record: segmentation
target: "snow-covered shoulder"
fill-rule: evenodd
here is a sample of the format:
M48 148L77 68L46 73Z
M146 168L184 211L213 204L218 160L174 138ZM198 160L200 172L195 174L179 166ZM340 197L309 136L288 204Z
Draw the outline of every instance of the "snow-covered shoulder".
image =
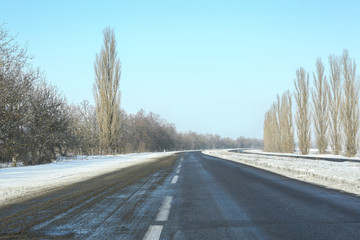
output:
M345 160L355 161L359 161L360 163L360 154L358 154L354 157L347 157L340 155L336 155L328 153L326 154L319 154L319 153L318 149L310 149L309 154L305 155L301 155L298 148L295 151L295 153L281 153L265 152L261 150L257 149L247 149L249 150L244 150L245 153L252 153L266 155L275 155L293 157L312 158L322 158L331 160L332 159L337 159L347 161Z
M0 168L0 207L29 196L34 195L62 186L85 180L97 176L111 172L123 168L151 161L152 159L167 156L175 153L172 152L162 152L160 153L146 153L104 156L81 156L73 158L68 158L60 159L53 163L33 166L27 166L11 168Z
M325 157L329 159L336 158L350 159L352 162L347 161L341 162L301 158L296 154L281 154L281 156L274 156L263 154L264 152L257 150L246 151L246 153L233 152L229 150L207 150L202 152L207 155L216 157L241 163L273 172L295 179L320 185L330 188L336 189L355 194L360 195L360 158L358 162L352 160L358 160L358 158L349 158L336 156L327 154L323 155L316 154L314 150L310 156ZM257 154L262 152L262 155Z

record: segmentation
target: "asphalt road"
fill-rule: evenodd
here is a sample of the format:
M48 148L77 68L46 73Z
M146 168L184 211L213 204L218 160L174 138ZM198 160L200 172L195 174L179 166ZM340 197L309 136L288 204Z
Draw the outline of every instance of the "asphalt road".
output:
M205 156L198 152L191 152L156 160L152 163L125 169L64 188L29 201L11 206L0 210L0 238L45 239L198 239L360 239L360 198L351 195L286 178L281 176L233 162Z

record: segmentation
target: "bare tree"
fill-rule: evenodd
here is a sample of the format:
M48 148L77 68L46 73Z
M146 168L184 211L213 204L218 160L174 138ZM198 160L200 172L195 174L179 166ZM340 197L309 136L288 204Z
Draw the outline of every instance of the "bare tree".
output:
M272 138L270 129L271 127L271 121L270 123L271 114L270 110L266 112L264 119L263 133L264 147L264 151L268 152L272 151Z
M319 150L320 154L324 154L327 148L328 144L327 130L328 128L328 99L327 95L329 87L325 76L324 75L324 67L320 58L318 58L316 62L316 73L317 74L313 73L314 82L314 89L312 89L313 115L315 130L316 143Z
M295 114L297 129L298 145L300 149L301 154L308 154L310 146L310 116L308 104L309 100L309 76L303 68L299 68L296 72L296 78L294 82L295 88L296 89L295 93L295 97L297 105L296 116Z
M21 47L15 40L15 37L11 36L5 26L5 24L1 24L0 27L0 160L7 161L12 158L13 166L16 166L17 157L25 154L26 142L24 138L23 128L22 126L26 123L29 109L29 98L33 84L38 78L38 72L32 70L29 66L29 61L31 58L27 53L26 48Z
M339 155L341 153L342 145L342 126L340 116L341 118L341 100L342 98L341 67L339 58L333 55L329 56L330 74L329 76L330 80L330 86L328 95L329 103L329 111L330 119L329 123L330 129L329 134L332 151L335 155Z
M29 140L28 142L30 155L23 163L30 165L50 162L55 159L57 154L65 155L70 147L75 147L74 136L71 131L71 120L67 111L67 107L65 99L59 94L55 87L47 85L46 82L41 82L34 87L30 101L31 105L29 113L29 118L28 123L24 126Z
M274 102L269 111L266 113L264 123L264 149L265 151L274 152L280 152L281 150L281 136L279 123L278 119L278 103Z
M4 25L0 25L0 161L10 161L11 159L14 167L19 159L25 164L35 164L49 162L55 159L56 155L65 153L70 145L74 146L73 136L70 131L70 121L69 116L66 111L67 106L65 101L57 92L55 88L46 85L43 75L38 69L34 70L29 61L32 58L26 54L26 48L21 47L15 42L15 38L10 35Z
M72 130L77 137L79 144L79 148L75 150L79 154L94 154L99 153L99 142L98 124L96 116L96 111L94 106L90 105L88 101L82 101L79 106L70 106L70 113L72 122L71 123Z
M283 132L281 128L281 99L279 95L277 93L277 100L278 101L274 102L275 115L274 113L275 120L274 121L275 125L274 126L276 130L275 136L276 146L275 151L278 152L282 152L283 142Z
M103 43L104 44L99 56L97 54L94 66L95 72L94 96L95 96L97 118L99 125L100 143L103 150L108 151L114 151L116 147L116 140L120 126L119 112L120 112L120 88L121 65L119 60L117 57L115 36L114 31L108 27L103 32L104 36Z
M347 50L344 50L342 57L342 73L344 81L344 97L342 101L342 110L341 112L344 130L345 140L345 155L351 157L356 155L357 151L357 138L359 127L359 103L358 105L359 97L359 84L356 78L356 66L355 62L350 58Z
M282 95L281 100L281 104L279 113L280 119L279 117L280 123L279 121L281 136L281 152L292 153L294 152L295 145L294 140L294 130L292 122L292 104L291 95L289 91L287 91Z
M294 132L292 122L292 106L291 95L289 91L286 91L281 97L277 94L277 101L273 103L270 109L266 112L264 122L264 150L271 152L287 152L292 153L294 150Z

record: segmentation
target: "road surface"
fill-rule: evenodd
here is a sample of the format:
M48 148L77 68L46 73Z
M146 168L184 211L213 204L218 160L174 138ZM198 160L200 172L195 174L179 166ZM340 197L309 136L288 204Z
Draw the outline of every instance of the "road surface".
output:
M156 160L150 164L138 165L66 187L25 202L0 209L0 238L44 239L198 239L360 239L360 198L347 194L298 181L237 163L206 156L198 152L188 152Z

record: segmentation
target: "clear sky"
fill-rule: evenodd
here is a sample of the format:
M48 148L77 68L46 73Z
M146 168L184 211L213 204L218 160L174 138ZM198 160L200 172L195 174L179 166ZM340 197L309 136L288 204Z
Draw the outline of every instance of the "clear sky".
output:
M345 47L354 59L360 60L360 1L341 0L337 1L239 1L182 0L146 1L123 1L27 0L0 0L0 20L7 22L7 27L13 35L18 34L17 39L19 43L28 45L29 53L35 57L33 63L41 68L46 74L48 82L56 85L69 102L76 104L84 100L94 103L92 90L94 81L94 61L102 46L102 30L109 25L114 28L117 41L117 51L122 63L121 90L121 106L129 113L136 113L140 108L159 114L170 122L174 123L181 132L191 130L203 133L211 133L233 138L241 136L262 138L264 114L278 95L287 90L294 90L293 82L296 69L302 66L309 72L314 72L316 58L321 57L328 71L327 59L330 54L340 55Z

